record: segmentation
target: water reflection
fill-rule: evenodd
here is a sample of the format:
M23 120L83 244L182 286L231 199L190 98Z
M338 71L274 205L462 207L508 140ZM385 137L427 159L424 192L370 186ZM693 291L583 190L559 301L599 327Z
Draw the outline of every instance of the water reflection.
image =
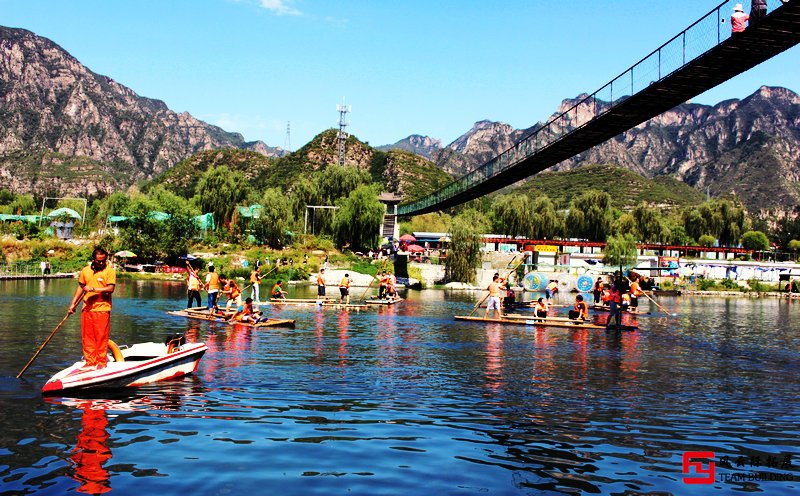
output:
M78 402L77 408L83 411L81 422L81 431L78 435L77 442L70 457L73 469L72 477L80 483L79 492L90 494L98 494L107 492L111 490L109 471L102 466L113 457L108 445L109 434L107 430L108 421L106 413L107 405L103 402L96 402L88 400Z

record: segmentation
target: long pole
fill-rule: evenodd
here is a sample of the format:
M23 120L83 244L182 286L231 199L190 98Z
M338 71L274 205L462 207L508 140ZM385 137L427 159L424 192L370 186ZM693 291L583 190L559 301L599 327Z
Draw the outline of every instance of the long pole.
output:
M367 293L370 289L375 280L383 269L384 269L386 262L389 259L384 259L381 264L381 265L376 274L371 280L368 286L362 295L360 299L365 301L365 297Z
M665 308L658 303L644 291L641 292L653 303L663 312L667 314L672 316L676 316L676 314L668 312ZM627 278L629 282L633 282L629 278L625 277Z
M71 314L72 313L68 313L55 328L48 337L42 344L20 372L17 374L16 378L19 379L34 361L54 336ZM84 291L79 299L83 297Z
M489 294L487 293L476 305L470 313L469 316L472 316L474 313L487 298L488 298ZM511 273L517 270L517 268L526 260L523 256L523 260L518 264L510 271L506 275L504 279L507 281ZM517 257L516 254L510 263L514 263Z

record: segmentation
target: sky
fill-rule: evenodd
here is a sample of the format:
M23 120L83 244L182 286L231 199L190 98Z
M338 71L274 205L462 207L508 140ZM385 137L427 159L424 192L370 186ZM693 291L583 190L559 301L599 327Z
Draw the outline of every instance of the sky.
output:
M675 0L666 3L649 0L340 0L0 0L0 25L27 29L54 41L94 72L106 75L146 97L163 100L173 111L184 112L253 140L284 148L287 143L287 123L291 128L289 147L296 150L325 129L339 126L338 104L350 105L348 132L374 146L394 143L414 133L451 143L481 120L501 121L525 129L555 113L562 100L598 89L717 6L719 0ZM729 98L746 98L762 85L781 86L800 92L800 47L795 47L691 101L712 105Z

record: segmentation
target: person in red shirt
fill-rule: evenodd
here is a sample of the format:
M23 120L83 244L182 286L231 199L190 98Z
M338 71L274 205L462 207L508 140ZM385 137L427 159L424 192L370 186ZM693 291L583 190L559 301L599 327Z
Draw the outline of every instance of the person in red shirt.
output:
M78 284L67 313L73 314L81 300L84 304L82 310L81 329L83 352L85 363L82 369L88 370L105 368L107 364L108 343L110 328L110 316L112 305L112 296L116 283L116 275L114 269L108 265L108 254L105 249L98 247L93 251L91 264L82 269L79 275Z
M734 7L734 12L731 16L730 20L731 26L731 32L734 33L743 32L746 28L750 17L748 14L744 13L743 8L741 3L737 3Z
M588 304L584 300L583 295L576 295L576 302L574 306L574 309L569 311L568 314L569 318L575 320L579 319L582 320L588 320Z

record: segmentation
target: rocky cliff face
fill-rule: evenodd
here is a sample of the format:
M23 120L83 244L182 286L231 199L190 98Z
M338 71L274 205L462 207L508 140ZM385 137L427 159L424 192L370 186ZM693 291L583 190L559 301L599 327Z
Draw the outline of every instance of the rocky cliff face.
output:
M785 88L763 87L743 100L729 100L713 106L690 104L681 105L608 141L555 166L552 170L568 170L586 164L614 163L648 177L670 176L715 195L724 195L734 192L754 211L772 207L794 206L800 202L800 96ZM441 168L456 175L464 174L506 149L541 124L525 130L516 130L505 124L480 121L468 132L442 150L433 152L433 157ZM583 98L564 101L554 116L568 110ZM592 111L587 105L578 107L578 117L584 120Z
M430 160L436 152L442 149L442 143L440 140L431 138L426 136L416 135L412 135L391 145L378 146L377 149L382 151L397 150L401 150L410 152Z
M16 153L52 152L65 157L85 157L94 161L129 169L122 179L129 184L138 179L146 178L163 171L195 152L218 148L243 148L274 156L281 154L282 150L268 147L262 142L246 143L240 134L228 132L199 120L187 113L174 113L161 101L142 97L108 77L94 73L53 42L25 30L0 27L0 157ZM24 188L26 174L3 168L0 174L19 177L19 188ZM29 180L27 184L32 190L33 182Z

